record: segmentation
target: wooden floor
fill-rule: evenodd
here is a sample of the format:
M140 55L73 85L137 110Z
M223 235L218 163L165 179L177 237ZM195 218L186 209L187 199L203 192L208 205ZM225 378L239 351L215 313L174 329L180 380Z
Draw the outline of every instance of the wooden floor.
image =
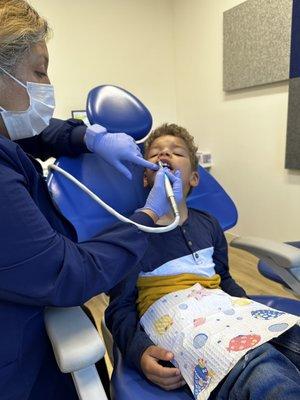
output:
M279 284L272 282L264 277L259 273L257 269L257 265L258 259L246 252L241 250L229 247L229 263L231 274L236 281L238 283L244 288L248 295L254 294L259 295L270 295L286 297L294 299L297 298L284 289Z

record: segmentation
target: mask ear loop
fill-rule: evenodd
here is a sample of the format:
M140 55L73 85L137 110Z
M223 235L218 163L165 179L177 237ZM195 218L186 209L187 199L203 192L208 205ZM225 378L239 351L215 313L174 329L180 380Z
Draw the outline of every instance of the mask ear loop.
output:
M0 107L0 111L6 111L1 105ZM7 73L1 66L0 68L3 72L7 74Z
M27 85L26 85L20 81L4 69L0 66L0 68L2 71L16 82L26 89L27 91Z
M16 82L22 86L26 91L28 96L30 105L31 105L31 98L29 94L27 85L26 85L20 81L8 72L3 68L0 65L0 70L2 70L5 74L11 78ZM0 106L0 107L3 111L7 111L5 109Z

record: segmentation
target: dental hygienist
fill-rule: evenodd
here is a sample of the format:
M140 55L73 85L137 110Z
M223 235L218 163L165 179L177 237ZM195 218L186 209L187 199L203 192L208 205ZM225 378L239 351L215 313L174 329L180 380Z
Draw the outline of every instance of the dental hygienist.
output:
M156 165L147 163L141 157L133 140L124 134L99 133L94 129L84 135L81 128L58 122L53 128L47 126L54 110L54 94L47 75L48 54L45 43L48 33L48 25L25 0L0 0L0 230L0 400L72 400L78 399L69 374L61 374L58 369L44 327L43 316L44 306L72 306L82 304L94 295L108 290L136 268L147 247L148 234L129 224L119 223L101 235L83 243L76 243L76 234L72 226L55 208L48 193L40 165L32 156L46 157L64 155L76 155L89 150L98 153L102 157L107 153L118 168L125 173L122 162L129 161L155 169ZM160 216L166 214L169 206L165 193L163 171L159 170L153 187L142 211L136 212L132 219L145 225L153 225ZM176 199L180 201L181 183L179 178L170 175ZM28 138L23 148L15 142ZM30 148L31 155L24 152Z

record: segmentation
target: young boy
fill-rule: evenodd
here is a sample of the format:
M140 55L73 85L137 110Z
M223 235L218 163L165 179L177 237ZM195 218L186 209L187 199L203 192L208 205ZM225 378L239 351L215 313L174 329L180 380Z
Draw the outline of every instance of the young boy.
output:
M231 277L228 269L227 244L221 228L215 218L206 213L187 208L185 199L190 192L199 182L197 167L196 147L191 136L185 129L173 124L165 124L152 132L145 145L145 158L154 163L160 161L173 172L180 170L183 186L183 201L179 204L180 224L175 230L165 233L152 235L149 246L142 260L142 272L138 275L131 275L112 290L110 294L110 304L106 312L106 322L125 360L146 376L149 380L165 389L170 390L183 386L187 381L196 398L207 398L211 392L210 399L297 399L300 395L300 373L294 363L299 363L299 343L290 330L285 333L285 346L292 348L293 363L272 345L268 343L258 346L261 336L255 334L235 336L228 344L230 354L224 358L224 363L231 363L228 374L211 394L217 380L212 378L214 374L222 377L219 372L210 371L201 351L208 338L202 329L218 311L222 318L216 318L213 327L220 337L216 343L221 343L226 332L230 327L229 320L245 318L245 312L236 310L253 307L245 292ZM188 360L181 363L181 370L164 366L164 362L172 361L175 365L174 352L177 360L190 351L192 355L200 352L199 362L193 369ZM261 306L262 310L252 311L258 319L283 318L281 314ZM145 170L145 186L152 186L156 172ZM167 225L174 219L171 212L158 221L157 225ZM242 340L243 354L233 361L240 349ZM194 382L189 382L187 375L194 372ZM198 333L191 342L190 333L194 329ZM253 346L257 347L239 360ZM253 327L257 326L257 319L252 320ZM140 322L142 316L141 320L149 335L143 329ZM198 316L201 306L203 312ZM150 334L156 344L149 338ZM191 350L191 343L195 346ZM191 327L186 329L191 322ZM218 360L211 364L217 364Z

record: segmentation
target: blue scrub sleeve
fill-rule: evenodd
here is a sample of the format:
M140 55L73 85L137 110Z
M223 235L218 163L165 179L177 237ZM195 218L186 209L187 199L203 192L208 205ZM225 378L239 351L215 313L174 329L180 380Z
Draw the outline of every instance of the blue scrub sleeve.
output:
M146 249L148 241L148 235L130 224L119 223L99 236L83 243L77 244L53 229L29 193L33 189L27 186L26 176L7 166L3 162L0 169L1 192L0 197L0 295L1 301L11 301L30 305L49 306L69 306L80 305L93 296L102 292L106 292L128 274L138 268L138 263ZM143 213L137 213L132 219L147 225L153 225L151 218Z
M16 141L25 152L37 158L45 160L51 157L55 157L66 156L75 157L80 154L89 152L84 141L85 132L87 127L81 120L71 119L65 121L53 118L52 118L48 127L39 135L29 138L27 138Z

